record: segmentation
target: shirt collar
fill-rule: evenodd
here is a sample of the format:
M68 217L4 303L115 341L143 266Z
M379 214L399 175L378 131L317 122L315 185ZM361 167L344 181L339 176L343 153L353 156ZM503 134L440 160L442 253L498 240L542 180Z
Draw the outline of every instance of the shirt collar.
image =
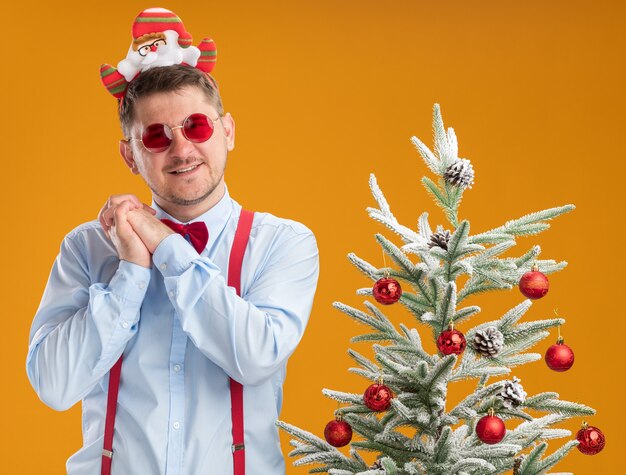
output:
M160 219L167 218L177 223L186 224L193 222L197 222L201 221L205 223L209 232L209 241L220 235L232 213L234 206L232 199L230 197L227 186L225 184L223 197L211 208L204 213L188 223L183 223L166 212L153 200L151 206L156 212L156 218Z

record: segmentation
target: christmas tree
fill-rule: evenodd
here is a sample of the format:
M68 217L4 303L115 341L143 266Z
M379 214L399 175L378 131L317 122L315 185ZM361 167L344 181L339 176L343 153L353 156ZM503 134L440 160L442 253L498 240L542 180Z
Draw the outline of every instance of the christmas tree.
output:
M546 275L562 270L568 263L538 259L541 247L535 246L519 257L502 257L520 237L534 235L549 228L548 221L574 209L573 204L535 212L480 234L470 235L470 223L457 217L463 194L474 182L474 170L469 160L458 158L458 143L453 128L445 129L438 104L433 107L434 152L415 137L411 139L430 171L438 177L437 183L425 176L421 182L450 222L451 231L440 225L432 232L426 211L419 218L417 231L401 224L396 220L373 174L369 185L379 208L368 208L368 215L394 232L404 242L400 247L379 233L375 238L395 266L378 268L351 253L348 260L375 283L373 288L358 289L358 294L371 296L383 306L400 302L420 324L419 329L429 328L439 351L433 355L423 349L421 332L402 323L396 327L378 306L368 301L364 311L336 302L335 308L368 327L367 333L352 338L353 342L373 342L374 362L350 348L349 353L359 366L350 370L372 382L363 395L326 389L322 393L342 405L326 428L325 439L281 421L276 424L297 439L291 441L296 465L316 464L309 473L376 475L490 475L513 471L515 475L544 474L576 446L584 453L595 454L603 448L605 438L599 429L584 424L575 439L564 443L547 456L547 440L571 437L571 432L555 426L568 418L595 414L592 407L561 400L555 391L528 396L517 378L510 375L514 368L540 359L542 355L526 352L550 334L549 330L566 322L557 315L550 319L522 321L535 299L542 298L550 288ZM472 295L518 287L527 298L500 318L471 328L468 321L482 310L477 306L463 304ZM573 365L574 353L560 338L546 353L545 360L551 370L566 371ZM474 380L473 391L452 407L447 407L448 387L465 380ZM360 454L364 451L376 453L376 462L368 464ZM349 456L336 448L351 443ZM353 432L359 435L352 442Z

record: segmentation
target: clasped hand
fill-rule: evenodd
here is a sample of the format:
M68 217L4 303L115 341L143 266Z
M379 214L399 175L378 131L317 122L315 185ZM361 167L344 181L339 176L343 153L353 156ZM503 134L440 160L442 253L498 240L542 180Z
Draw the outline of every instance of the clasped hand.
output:
M154 216L156 212L138 199L135 195L129 194L122 195L111 195L98 214L98 219L106 235L113 243L121 260L125 260L147 268L151 267L152 255L159 244L163 239L174 232Z

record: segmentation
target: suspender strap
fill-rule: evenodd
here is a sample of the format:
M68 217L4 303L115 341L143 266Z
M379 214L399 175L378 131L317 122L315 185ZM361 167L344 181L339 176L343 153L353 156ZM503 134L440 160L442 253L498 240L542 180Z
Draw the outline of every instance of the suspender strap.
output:
M237 295L241 296L240 282L241 284L241 268L243 259L248 241L254 215L254 213L250 211L242 209L230 254L228 272L228 285L235 288Z
M104 441L102 455L101 475L109 475L111 471L111 464L113 452L112 449L115 419L122 364L123 355L121 356L109 372L109 381L107 405L104 434Z
M114 428L122 364L122 356L110 370L107 404L107 411L105 420L104 439L102 457L101 475L110 475L113 452L112 448L113 442ZM231 396L231 409L233 444L232 444L234 475L245 475L244 417L243 406L243 386L231 378L230 382ZM237 296L241 294L241 268L253 221L254 213L250 211L242 209L236 231L229 259L228 284L236 289Z
M234 475L245 475L244 419L243 396L243 386L239 383L231 378L230 380L232 428L233 444L232 443ZM242 263L249 237L254 215L254 213L247 210L242 209L230 254L228 272L228 285L235 288L237 295L241 296L241 269Z

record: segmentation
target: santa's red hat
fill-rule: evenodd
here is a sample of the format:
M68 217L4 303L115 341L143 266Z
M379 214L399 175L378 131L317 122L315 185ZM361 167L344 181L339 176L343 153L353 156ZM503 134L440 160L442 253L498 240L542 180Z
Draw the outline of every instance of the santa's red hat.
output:
M161 8L150 8L143 11L135 18L132 28L132 34L134 41L146 34L161 33L168 30L173 30L179 34L178 43L183 49L189 47L192 43L192 38L191 34L187 32L180 18L174 13L168 10Z

